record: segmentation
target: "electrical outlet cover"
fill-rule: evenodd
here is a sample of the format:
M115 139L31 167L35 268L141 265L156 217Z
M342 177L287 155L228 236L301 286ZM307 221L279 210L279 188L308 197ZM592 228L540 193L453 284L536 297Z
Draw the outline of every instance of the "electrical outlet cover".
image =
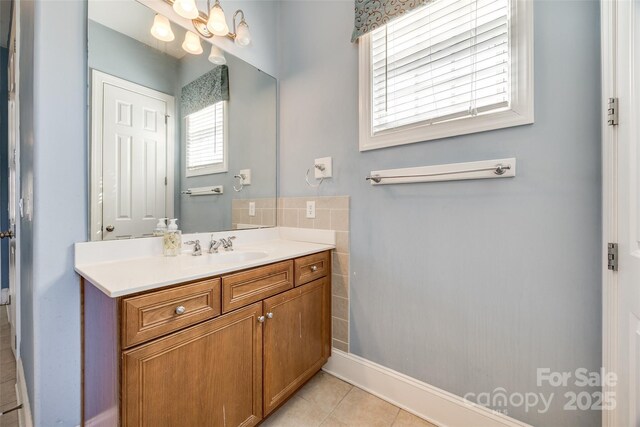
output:
M315 159L315 165L324 165L324 171L322 171L315 167L315 175L314 175L316 179L325 178L332 178L332 157L321 158Z
M256 215L256 206L255 202L249 202L249 216L251 217L255 217Z
M245 170L240 170L240 175L244 175L244 180L243 182L245 186L247 185L251 185L251 169L243 169Z
M306 218L315 218L316 216L316 210L315 201L307 201L306 204Z

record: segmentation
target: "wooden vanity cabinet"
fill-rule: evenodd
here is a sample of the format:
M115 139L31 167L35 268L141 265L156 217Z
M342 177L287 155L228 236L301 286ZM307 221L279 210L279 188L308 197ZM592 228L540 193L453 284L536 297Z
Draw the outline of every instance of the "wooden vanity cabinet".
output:
M279 406L319 370L328 359L330 351L330 313L330 290L327 278L322 278L313 282L270 298L264 301L264 310L266 317L264 332L264 415L266 416Z
M255 426L282 404L325 364L331 352L331 279L330 252L321 254L285 261L240 272L119 298L110 298L88 282L82 281L83 389L82 424L93 426L151 427L196 426ZM297 274L308 269L310 274Z
M258 303L124 352L122 358L122 426L172 427L182 425L219 427L234 426L255 426L262 418L262 332L263 324L257 320L262 314L262 303Z

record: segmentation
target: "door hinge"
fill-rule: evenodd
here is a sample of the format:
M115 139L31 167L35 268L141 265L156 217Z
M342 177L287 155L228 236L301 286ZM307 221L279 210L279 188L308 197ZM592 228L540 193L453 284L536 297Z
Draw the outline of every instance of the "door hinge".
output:
M168 122L168 118L171 116L169 115L165 115L165 124L169 123Z
M610 126L618 125L618 114L619 110L618 103L618 98L608 98L607 120L607 124Z
M608 243L608 270L617 271L618 271L618 244L616 243Z
M166 176L164 179L164 183L166 187L168 184L168 180Z

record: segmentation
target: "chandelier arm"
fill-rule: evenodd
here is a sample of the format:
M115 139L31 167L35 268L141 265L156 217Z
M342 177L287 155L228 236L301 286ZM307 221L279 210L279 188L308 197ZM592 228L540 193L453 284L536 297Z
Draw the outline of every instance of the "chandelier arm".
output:
M207 5L208 11L205 13L199 10L196 18L192 19L192 23L196 31L203 37L208 39L215 36L208 30L207 25L208 20L211 9L211 0L207 0ZM240 23L245 22L245 16L243 10L239 9L233 14L233 32L229 32L226 37L232 40L235 40L237 31L236 16L240 15ZM164 0L164 2L170 5L174 4L175 0ZM220 5L220 0L215 0L214 6L216 5Z

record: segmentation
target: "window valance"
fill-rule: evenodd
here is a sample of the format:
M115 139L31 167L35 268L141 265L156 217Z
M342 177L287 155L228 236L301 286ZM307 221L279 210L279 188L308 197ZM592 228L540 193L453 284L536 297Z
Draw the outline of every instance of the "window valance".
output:
M228 65L216 66L216 67L185 86L182 88L181 99L181 104L182 116L185 117L219 102L229 100L229 86Z
M354 30L352 36L352 42L356 41L359 37L385 24L408 11L412 10L425 4L433 0L355 0L355 21Z

